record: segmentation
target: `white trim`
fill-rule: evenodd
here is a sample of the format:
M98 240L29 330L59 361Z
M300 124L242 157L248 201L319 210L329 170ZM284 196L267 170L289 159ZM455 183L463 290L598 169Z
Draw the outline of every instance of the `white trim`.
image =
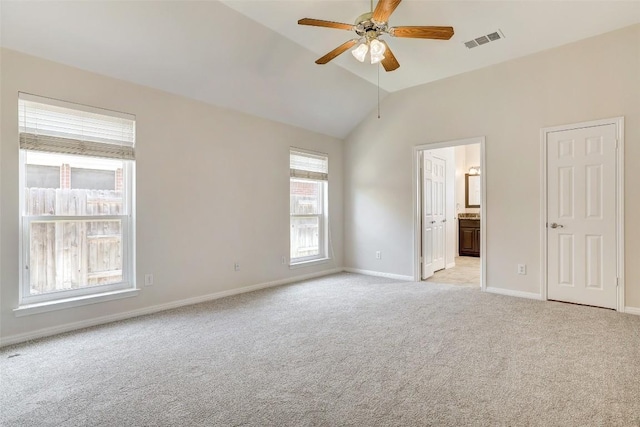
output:
M125 198L128 204L128 211L131 219L128 222L128 231L129 235L128 240L129 244L126 248L128 252L125 260L131 263L128 269L129 275L128 280L134 288L137 288L137 277L136 224L137 220L136 207L136 161L132 162L125 162L125 170L122 171L127 174L126 178L130 180L130 184L122 189L126 191Z
M412 276L381 272L360 269L354 268L344 268L343 271L351 273L360 274L370 276L381 277L386 278L403 281L414 281L414 278Z
M629 314L636 315L640 316L640 308L632 307L625 307L624 309L624 313Z
M19 150L19 209L17 213L18 217L20 235L18 244L19 248L19 279L17 284L19 289L18 296L18 303L21 304L25 297L24 286L29 280L28 272L25 266L29 259L29 245L24 243L28 241L28 235L26 235L26 227L24 227L25 193L24 189L26 182L25 175L26 152L23 150Z
M421 188L419 173L420 162L419 155L421 151L475 144L480 144L480 167L482 172L481 177L481 211L480 215L481 237L481 284L480 286L482 291L486 291L486 275L487 267L486 244L487 238L486 234L487 212L486 169L485 136L448 141L431 143L414 146L413 151L413 178L412 182L413 190L413 233L414 243L413 260L414 264L412 281L421 281L420 267L421 239L421 216L420 212Z
M481 291L486 291L487 285L486 281L487 265L487 234L486 230L487 222L487 181L486 177L487 173L486 162L485 137L481 137L480 147L481 179L481 212L480 216L481 240L480 259L481 257Z
M541 274L540 281L540 293L542 300L547 300L547 251L548 247L547 236L547 142L547 131L544 129L540 129L540 187L540 229L540 270Z
M602 126L603 125L614 124L618 125L619 123L624 121L624 117L622 116L610 118L569 124L566 124L548 127L543 128L542 130L548 133L568 130Z
M508 296L522 298L538 300L543 300L540 294L533 293L513 290L501 288L492 287L488 287L484 290L488 293L490 293Z
M450 262L452 263L448 263L445 267L445 269L447 269L454 268L456 264L454 263L456 262Z
M100 293L98 294L94 293L70 298L49 300L42 302L24 305L14 309L13 310L15 316L19 317L81 306L114 300L137 296L140 290L128 288L126 289Z
M214 293L152 306L131 311L109 315L87 320L46 328L40 329L36 331L4 337L0 343L0 347L6 346L75 330L122 320L176 308L214 300L225 297L253 291L266 288L273 287L337 273L342 272L343 268L337 268L303 275L243 287Z
M624 187L625 183L624 176L624 117L619 117L615 119L617 132L617 178L616 182L617 186L616 198L617 216L617 253L618 261L617 265L618 287L618 311L625 310L625 231L624 226L625 222L624 211L625 190Z
M327 257L324 258L314 259L292 263L289 264L289 269L293 270L302 268L307 267L315 266L316 265L325 264L331 261L331 258Z
M540 182L540 192L541 196L540 203L540 270L541 274L540 283L540 294L543 300L548 300L548 292L547 271L548 267L547 258L547 206L547 138L549 133L570 130L614 124L616 128L617 147L616 160L616 237L617 241L616 264L618 281L617 304L617 311L626 313L625 302L625 282L624 278L625 266L624 233L624 116L612 118L544 128L540 130L541 157Z

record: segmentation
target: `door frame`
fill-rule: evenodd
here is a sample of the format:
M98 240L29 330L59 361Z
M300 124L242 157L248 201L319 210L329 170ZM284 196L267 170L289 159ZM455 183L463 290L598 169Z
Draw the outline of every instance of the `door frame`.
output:
M548 265L547 212L547 175L548 171L547 164L547 139L549 134L554 132L572 130L614 124L616 128L617 149L616 158L616 257L617 283L617 312L624 312L625 304L624 257L624 117L615 117L613 118L542 128L540 132L541 159L540 180L540 236L541 240L540 267L541 276L540 293L542 300L548 300Z
M481 192L481 206L480 211L481 219L480 223L481 227L481 246L480 250L481 270L480 286L482 291L486 291L486 221L487 216L486 201L486 179L485 156L485 136L431 143L414 146L413 151L413 178L412 182L413 190L413 210L414 222L413 226L414 236L414 255L413 259L414 271L414 281L418 282L422 280L421 275L422 217L422 186L420 169L421 165L421 152L426 151L443 148L447 148L465 145L480 144Z

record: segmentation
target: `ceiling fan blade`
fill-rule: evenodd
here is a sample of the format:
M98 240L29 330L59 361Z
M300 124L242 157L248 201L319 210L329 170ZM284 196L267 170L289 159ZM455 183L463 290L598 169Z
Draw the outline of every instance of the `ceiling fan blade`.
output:
M388 33L394 37L413 38L448 40L454 35L454 31L453 27L429 26L402 26L400 27L393 27L389 28Z
M373 13L372 19L378 23L387 22L390 16L397 7L400 4L401 0L379 0Z
M359 42L357 39L353 39L344 43L317 60L314 62L317 64L325 64L341 54Z
M400 65L386 42L382 40L379 40L384 44L386 48L384 54L384 58L381 62L384 68L387 72L393 71L400 67Z
M354 26L350 24L336 22L330 21L319 20L310 18L303 18L298 21L298 25L305 25L323 27L339 29L348 30L352 30Z

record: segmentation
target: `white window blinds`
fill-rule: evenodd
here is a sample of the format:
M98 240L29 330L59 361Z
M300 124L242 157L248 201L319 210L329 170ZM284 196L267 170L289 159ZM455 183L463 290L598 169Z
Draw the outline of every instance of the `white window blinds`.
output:
M135 116L128 114L115 112L22 93L19 93L19 122L20 148L28 150L128 160L133 160L135 156L134 150L135 142Z
M328 179L328 157L324 155L314 154L299 151L291 150L290 155L290 177L327 181Z

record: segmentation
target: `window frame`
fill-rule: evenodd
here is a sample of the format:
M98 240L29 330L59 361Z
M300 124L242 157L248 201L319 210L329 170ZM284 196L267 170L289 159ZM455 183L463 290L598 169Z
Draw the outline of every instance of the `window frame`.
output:
M328 175L326 180L320 179L306 178L289 176L289 204L291 199L291 189L293 181L319 183L320 192L318 199L322 205L319 214L292 214L289 207L289 266L293 268L307 264L329 260L329 225L328 202L328 192L329 180ZM291 256L291 244L292 222L292 218L318 218L318 254L293 258ZM327 171L329 167L329 154L310 151L292 147L289 151L289 159L293 153L300 155L307 155L310 157L323 157L327 163Z
M102 301L137 295L135 278L135 157L122 158L115 156L105 157L122 163L122 198L123 208L120 215L27 215L26 204L27 165L28 153L37 153L41 150L21 147L19 151L19 177L18 181L19 199L18 221L19 225L18 253L19 263L18 307L14 311L17 316ZM118 283L99 284L73 289L47 292L39 294L31 294L30 270L31 232L31 224L35 222L49 222L53 223L106 221L115 220L120 221L120 230L122 266L122 278ZM81 114L85 112L94 112L109 116L111 112L116 117L125 114L112 111L34 95L19 93L28 101L34 100L43 104L62 105ZM103 157L95 154L91 155L73 154L60 151L45 150L42 154L94 159ZM128 115L133 121L133 141L131 147L135 145L135 116ZM23 135L20 129L18 136ZM116 140L113 145L119 145Z
M123 202L126 207L124 215L79 215L75 216L63 215L26 215L25 208L25 193L27 154L28 150L20 149L20 185L20 228L21 232L20 245L20 268L19 305L23 306L57 301L102 294L115 291L130 289L135 289L134 270L134 231L133 210L134 206L133 187L135 163L131 160L122 160L123 164L122 176L123 182ZM30 223L35 222L57 222L104 221L107 220L121 220L122 274L122 281L115 283L91 286L69 290L64 290L35 295L31 295L30 288Z

